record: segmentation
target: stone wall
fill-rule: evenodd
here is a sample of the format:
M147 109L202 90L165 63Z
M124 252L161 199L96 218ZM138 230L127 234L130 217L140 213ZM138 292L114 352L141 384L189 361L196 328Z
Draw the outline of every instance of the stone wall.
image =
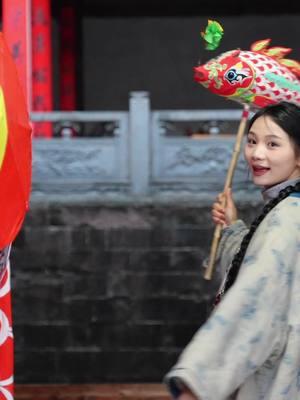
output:
M175 361L178 355L208 314L218 282L207 282L202 278L201 263L209 248L213 230L209 209L200 205L105 205L87 204L77 205L33 204L22 229L13 246L12 258L13 313L14 317L16 377L16 383L79 383L128 382L160 382L164 374ZM247 220L253 217L254 207L243 206L242 214Z

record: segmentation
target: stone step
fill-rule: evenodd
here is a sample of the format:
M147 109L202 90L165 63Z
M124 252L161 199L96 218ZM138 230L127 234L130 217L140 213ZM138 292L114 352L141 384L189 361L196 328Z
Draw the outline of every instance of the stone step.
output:
M73 385L63 384L58 385L50 384L20 384L15 386L15 400L170 400L170 396L164 385L160 384L71 384Z

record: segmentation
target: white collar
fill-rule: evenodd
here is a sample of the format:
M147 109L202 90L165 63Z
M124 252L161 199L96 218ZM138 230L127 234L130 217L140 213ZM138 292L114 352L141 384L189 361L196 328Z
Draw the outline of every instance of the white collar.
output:
M266 189L263 189L262 191L262 195L265 203L269 201L278 196L279 192L285 188L290 185L294 185L298 182L300 181L300 177L298 177L298 178L285 181Z

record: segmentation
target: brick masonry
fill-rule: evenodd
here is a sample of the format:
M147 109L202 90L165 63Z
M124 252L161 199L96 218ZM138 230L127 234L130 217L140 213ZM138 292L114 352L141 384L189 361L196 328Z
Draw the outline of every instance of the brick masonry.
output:
M33 205L14 244L11 257L12 263L13 311L14 318L16 378L17 384L32 383L100 383L161 382L163 376L176 360L180 352L208 315L218 283L218 278L209 283L202 278L201 263L209 249L213 231L209 209L191 205L120 206L83 204L79 205L53 205ZM244 207L240 214L249 220L253 217L254 208Z

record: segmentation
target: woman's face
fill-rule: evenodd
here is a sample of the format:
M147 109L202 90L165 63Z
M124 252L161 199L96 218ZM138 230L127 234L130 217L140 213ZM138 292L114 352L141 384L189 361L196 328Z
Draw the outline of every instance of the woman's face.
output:
M286 132L280 128L269 116L260 116L253 124L247 136L247 142L244 151L245 158L250 168L252 175L254 184L267 188L287 180L300 177L300 158L296 151L294 144Z

